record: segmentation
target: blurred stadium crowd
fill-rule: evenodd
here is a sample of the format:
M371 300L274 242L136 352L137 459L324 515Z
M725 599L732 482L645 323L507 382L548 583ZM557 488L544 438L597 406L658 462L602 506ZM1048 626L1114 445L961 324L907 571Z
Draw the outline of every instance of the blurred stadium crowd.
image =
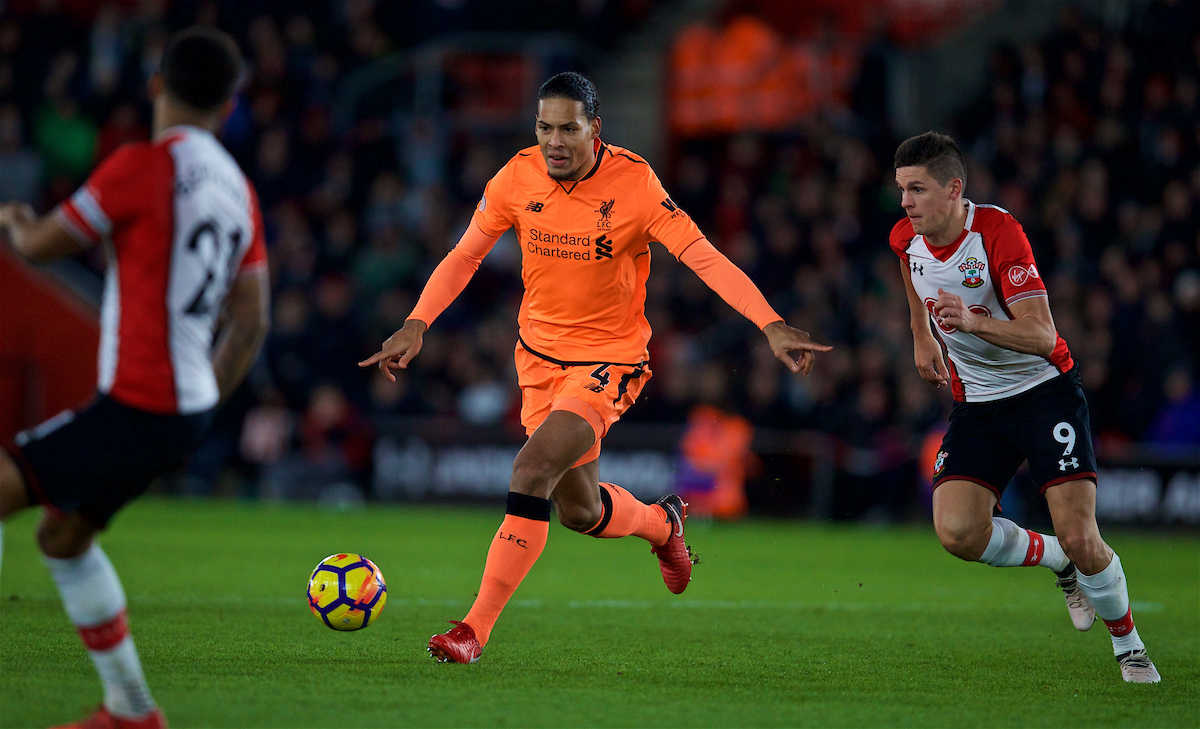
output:
M379 415L438 415L482 425L516 422L519 404L511 356L521 290L519 249L503 238L459 301L429 331L420 357L395 385L354 365L402 324L429 273L458 239L488 178L533 136L440 129L435 121L360 114L342 134L334 122L336 89L349 72L449 29L541 29L552 9L555 27L611 40L638 26L652 3L605 0L521 3L259 2L64 2L9 2L0 13L0 199L26 199L44 211L69 194L118 144L149 137L145 84L169 31L193 22L217 23L240 38L250 73L222 137L257 187L267 221L274 294L272 331L262 359L189 469L199 491L229 463L266 471L264 490L292 488L301 472L325 469L368 483L374 432ZM1140 9L1126 29L1106 28L1069 9L1052 35L994 51L986 93L965 105L953 132L970 157L967 197L1007 208L1024 224L1049 287L1057 325L1081 365L1103 454L1137 443L1197 447L1200 429L1200 5L1154 1ZM792 377L775 361L760 335L663 250L655 249L648 298L654 376L627 420L681 423L697 403L739 412L761 427L824 430L848 448L869 451L882 471L910 462L929 430L943 423L949 402L920 379L913 366L907 303L886 234L901 214L890 161L897 139L880 102L888 54L864 47L855 81L837 108L807 117L787 131L674 139L669 163L658 169L668 189L720 249L750 274L789 322L836 346L808 379Z

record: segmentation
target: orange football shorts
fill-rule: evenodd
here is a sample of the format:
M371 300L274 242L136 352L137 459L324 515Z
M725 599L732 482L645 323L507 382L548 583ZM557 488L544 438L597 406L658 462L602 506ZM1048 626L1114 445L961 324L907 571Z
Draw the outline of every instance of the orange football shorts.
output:
M521 420L528 434L532 434L545 420L552 411L563 410L577 414L591 424L596 436L596 442L574 466L580 466L598 458L602 439L610 428L636 400L642 388L652 375L647 358L638 364L610 364L557 362L531 353L518 341L514 356L522 397Z

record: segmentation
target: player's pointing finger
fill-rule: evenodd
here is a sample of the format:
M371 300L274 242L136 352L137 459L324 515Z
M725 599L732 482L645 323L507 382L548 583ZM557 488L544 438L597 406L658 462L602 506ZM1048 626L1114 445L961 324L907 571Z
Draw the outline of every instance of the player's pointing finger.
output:
M832 345L827 345L810 341L800 341L792 348L797 349L811 351L827 352L833 349Z
M368 367L378 362L387 356L383 351L380 351L368 358L359 362L357 366L364 367Z

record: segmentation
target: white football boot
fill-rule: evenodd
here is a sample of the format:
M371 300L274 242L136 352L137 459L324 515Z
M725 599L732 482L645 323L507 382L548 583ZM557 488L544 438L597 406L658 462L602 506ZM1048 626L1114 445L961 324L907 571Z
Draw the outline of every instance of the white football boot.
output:
M1065 569L1057 574L1056 586L1062 589L1070 617L1075 628L1080 631L1088 631L1092 626L1096 617L1095 610L1081 590L1078 584L1076 566L1070 562Z
M1122 677L1125 682L1153 684L1161 682L1161 677L1154 665L1150 660L1144 648L1120 654L1116 658L1120 666Z

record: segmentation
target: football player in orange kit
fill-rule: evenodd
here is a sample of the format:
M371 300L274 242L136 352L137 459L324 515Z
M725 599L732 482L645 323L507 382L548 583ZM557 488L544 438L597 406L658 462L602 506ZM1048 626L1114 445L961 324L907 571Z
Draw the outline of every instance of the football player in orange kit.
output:
M519 334L515 358L522 398L521 419L530 437L515 459L505 517L490 547L478 596L466 617L447 633L431 637L429 652L442 662L473 663L479 659L497 618L546 545L552 501L562 525L595 538L637 536L650 542L670 592L681 593L690 581L692 558L683 538L687 505L675 494L646 505L617 485L599 482L598 458L603 436L635 400L650 375L647 347L651 331L644 312L651 242L660 242L727 302L762 329L774 354L795 373L809 374L817 351L830 350L782 321L748 277L713 247L686 213L673 204L650 166L634 153L600 141L599 100L592 82L577 73L560 73L539 89L536 122L537 146L521 150L489 182L468 230L431 276L406 325L360 366L376 365L392 380L391 368L405 368L421 349L423 332L462 290L501 234L514 227L522 249L524 295L519 314Z

